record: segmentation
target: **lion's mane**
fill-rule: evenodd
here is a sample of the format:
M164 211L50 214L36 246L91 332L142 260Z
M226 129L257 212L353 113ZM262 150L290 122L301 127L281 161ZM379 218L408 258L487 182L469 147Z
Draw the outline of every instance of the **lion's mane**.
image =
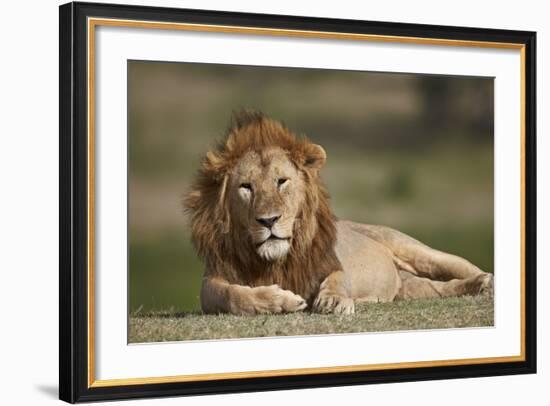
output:
M278 284L281 288L290 290L311 302L321 283L328 274L341 268L334 250L336 238L335 218L330 207L328 194L319 176L317 168L313 169L309 164L316 158L313 146L305 137L297 137L283 124L273 120L258 112L243 111L234 115L224 138L216 147L206 153L191 189L184 198L184 206L191 219L192 240L200 257L206 262L207 276L219 276L231 283L252 286ZM292 246L284 260L269 262L258 256L246 233L232 222L227 195L228 177L232 169L245 153L251 150L259 151L269 147L281 147L303 174L306 186L304 203L294 224Z

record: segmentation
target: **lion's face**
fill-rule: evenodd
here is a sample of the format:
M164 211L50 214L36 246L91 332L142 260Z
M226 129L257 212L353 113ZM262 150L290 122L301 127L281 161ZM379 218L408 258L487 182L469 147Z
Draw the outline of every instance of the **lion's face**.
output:
M289 158L287 153L282 148L274 147L260 151L250 151L245 153L233 170L228 182L227 194L230 201L231 218L241 231L247 234L258 255L268 261L272 261L284 258L292 245L294 225L305 196L305 187L303 175Z
M206 259L211 269L221 272L225 269L237 270L247 267L241 274L263 273L264 261L271 262L269 269L276 269L284 263L286 269L294 269L285 276L293 279L292 286L309 281L303 274L312 270L297 264L325 258L331 255L336 237L334 219L319 172L326 162L326 153L322 147L312 143L304 137L298 137L282 124L259 113L245 111L235 116L224 140L214 149L207 152L192 188L184 199L184 206L191 216L192 238L200 256ZM320 271L334 262L328 261L325 265L320 264L315 268Z

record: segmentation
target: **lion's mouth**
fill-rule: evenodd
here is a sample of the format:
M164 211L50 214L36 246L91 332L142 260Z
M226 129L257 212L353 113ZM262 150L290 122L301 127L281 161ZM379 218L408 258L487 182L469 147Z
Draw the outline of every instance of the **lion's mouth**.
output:
M271 234L268 238L261 242L256 244L256 246L260 246L265 243L269 241L289 241L290 239L290 237L279 237L273 234Z
M260 243L256 244L256 251L263 259L268 261L272 261L284 258L287 254L290 248L290 237L281 237L274 234L270 234L269 237L264 240Z

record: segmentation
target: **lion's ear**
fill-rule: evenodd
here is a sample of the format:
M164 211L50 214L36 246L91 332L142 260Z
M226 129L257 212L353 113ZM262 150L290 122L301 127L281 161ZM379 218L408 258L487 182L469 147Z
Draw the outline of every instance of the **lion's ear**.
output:
M325 164L327 155L324 149L320 145L308 143L306 144L304 161L304 165L309 168L318 170L322 168Z

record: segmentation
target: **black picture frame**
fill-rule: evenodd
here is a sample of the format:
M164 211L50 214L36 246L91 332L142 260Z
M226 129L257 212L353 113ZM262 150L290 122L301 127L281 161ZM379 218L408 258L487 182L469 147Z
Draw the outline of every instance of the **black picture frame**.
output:
M122 5L83 3L69 3L59 7L60 24L59 45L60 54L59 89L60 158L59 165L60 196L59 309L60 322L59 361L59 398L68 402L76 402L135 398L258 391L458 378L536 373L536 89L536 36L534 32L427 25L286 16ZM524 105L525 159L524 211L525 247L524 263L525 273L524 309L525 358L521 361L351 372L345 372L198 381L91 387L88 378L88 281L86 277L88 261L88 232L87 213L89 201L87 185L87 128L88 120L87 97L87 20L91 17L265 28L396 36L466 41L477 41L518 44L524 47L525 57Z

